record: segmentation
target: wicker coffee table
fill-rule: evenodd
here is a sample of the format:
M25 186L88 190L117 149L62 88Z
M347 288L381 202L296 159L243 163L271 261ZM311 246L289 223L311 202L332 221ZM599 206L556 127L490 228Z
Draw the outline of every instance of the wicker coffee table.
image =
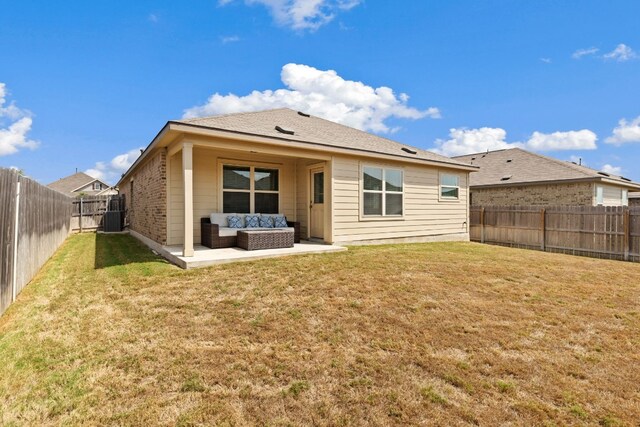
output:
M246 250L274 249L277 248L289 248L294 246L294 231L285 229L274 229L272 230L239 230L237 233L237 246Z

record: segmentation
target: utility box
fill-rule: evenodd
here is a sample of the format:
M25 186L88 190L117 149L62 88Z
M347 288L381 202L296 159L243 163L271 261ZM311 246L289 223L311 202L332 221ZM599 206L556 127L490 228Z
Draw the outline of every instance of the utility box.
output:
M109 211L104 213L103 222L103 228L104 232L118 232L122 231L123 227L123 212L119 211Z

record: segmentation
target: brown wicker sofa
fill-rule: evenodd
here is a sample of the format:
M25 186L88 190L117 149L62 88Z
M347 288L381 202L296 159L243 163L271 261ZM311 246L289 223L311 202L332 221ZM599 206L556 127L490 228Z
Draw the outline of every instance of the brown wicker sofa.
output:
M225 233L224 230L229 230L228 227L222 227L218 224L212 223L210 217L201 218L201 245L211 248L218 248L237 247L237 235L224 235L229 233ZM294 230L294 243L300 243L300 222L287 221L287 225ZM248 230L246 229L241 228L237 229L232 229L236 231L240 230Z

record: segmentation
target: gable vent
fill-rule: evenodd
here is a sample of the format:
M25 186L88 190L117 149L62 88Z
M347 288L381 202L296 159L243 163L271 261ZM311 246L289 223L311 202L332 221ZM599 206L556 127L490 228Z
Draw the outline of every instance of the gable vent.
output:
M610 174L603 172L599 171L601 172L596 172L599 174L606 177L610 177Z
M417 151L410 149L406 147L402 147L402 150L410 154L417 154Z
M501 180L502 181L507 181L511 179L512 177L512 175L506 175L502 177Z
M275 130L281 133L289 135L294 135L294 131L292 130L288 130L276 125L275 128Z
M298 111L297 114L304 117L310 117L310 114L304 113L305 112Z

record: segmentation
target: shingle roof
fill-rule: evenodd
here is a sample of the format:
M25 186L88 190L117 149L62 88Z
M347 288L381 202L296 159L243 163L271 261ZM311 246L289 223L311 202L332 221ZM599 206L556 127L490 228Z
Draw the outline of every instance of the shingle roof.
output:
M597 171L593 169L570 162L560 160L530 152L517 148L501 150L455 157L456 160L467 162L480 167L479 171L471 174L470 181L470 186L493 186L497 185L506 186L525 183L542 182L607 179L621 184L637 188L640 184L634 183L625 178Z
M278 138L278 139L310 143L339 148L343 148L376 153L381 153L406 158L426 160L460 166L470 166L466 163L417 148L317 117L303 114L287 108L270 110L181 120L172 122L232 132ZM276 130L276 125L285 131L293 131L293 135ZM403 150L404 147L410 151Z
M83 172L78 172L71 175L60 179L49 184L46 186L48 187L62 193L69 195L75 195L73 191L94 181L97 179L90 176Z

